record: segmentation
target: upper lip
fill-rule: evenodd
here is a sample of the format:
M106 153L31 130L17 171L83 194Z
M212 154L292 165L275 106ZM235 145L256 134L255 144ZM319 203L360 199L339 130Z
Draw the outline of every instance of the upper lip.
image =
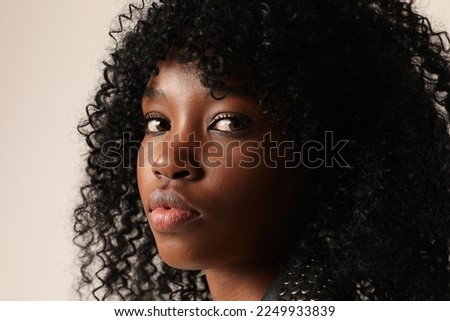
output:
M176 192L172 191L167 191L158 189L151 193L149 200L150 211L160 207L167 208L174 208L198 213L198 211L194 209L186 199L182 196Z

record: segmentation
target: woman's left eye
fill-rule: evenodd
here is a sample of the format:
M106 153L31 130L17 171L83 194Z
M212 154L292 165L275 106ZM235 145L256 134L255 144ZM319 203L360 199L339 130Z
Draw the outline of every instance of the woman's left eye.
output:
M209 126L209 129L218 131L231 133L236 132L245 132L251 129L251 119L245 115L239 114L219 114L212 120Z

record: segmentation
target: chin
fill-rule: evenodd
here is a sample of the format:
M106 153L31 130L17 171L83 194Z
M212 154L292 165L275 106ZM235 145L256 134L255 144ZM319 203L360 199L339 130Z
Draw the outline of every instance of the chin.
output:
M205 253L200 253L187 244L180 244L176 242L157 242L157 246L159 254L162 260L168 265L173 268L185 270L201 270L205 268L205 264L207 260L208 255Z

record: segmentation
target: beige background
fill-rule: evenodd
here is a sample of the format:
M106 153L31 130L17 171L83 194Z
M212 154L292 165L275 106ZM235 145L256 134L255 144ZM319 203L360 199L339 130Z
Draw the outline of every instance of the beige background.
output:
M71 241L72 236L71 213L78 195L78 186L82 172L80 158L83 148L75 128L79 119L84 116L84 106L89 102L100 76L99 70L106 46L111 45L107 33L117 13L123 11L126 0L42 0L20 1L0 0L0 189L0 300L62 300L75 299L71 289L76 268L74 264L75 253ZM421 10L428 13L438 28L450 30L450 0L422 0L417 3Z

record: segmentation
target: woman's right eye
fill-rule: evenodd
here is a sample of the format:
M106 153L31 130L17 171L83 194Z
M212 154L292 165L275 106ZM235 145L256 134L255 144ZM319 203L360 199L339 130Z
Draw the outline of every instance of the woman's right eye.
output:
M159 135L170 130L171 126L170 122L164 117L160 115L154 114L146 114L145 117L147 125L146 128L146 133L152 135Z

